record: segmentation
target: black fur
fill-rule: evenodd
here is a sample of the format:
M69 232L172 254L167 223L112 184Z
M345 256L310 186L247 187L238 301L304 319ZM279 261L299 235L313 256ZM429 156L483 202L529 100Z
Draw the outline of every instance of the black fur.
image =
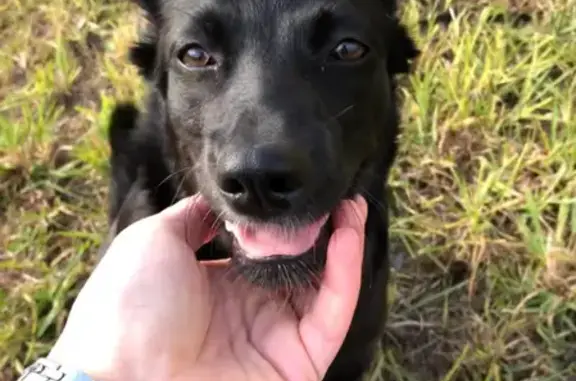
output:
M386 320L386 288L388 276L388 215L385 188L389 170L395 158L399 121L396 102L394 75L409 71L409 60L420 54L405 29L394 16L396 5L393 0L245 0L220 0L184 1L140 0L140 4L151 23L131 52L131 59L149 84L150 93L142 115L131 105L119 105L111 118L110 133L112 178L110 208L111 238L136 220L159 211L185 196L201 191L210 200L215 211L232 220L252 223L299 224L331 211L341 199L361 192L369 202L362 290L354 319L342 349L325 377L326 381L358 381L372 361L374 345ZM310 175L302 177L303 197L290 199L289 207L273 213L267 208L238 208L221 193L218 174L223 171L221 163L263 142L286 145L291 152L300 152L300 171ZM260 263L232 254L238 273L264 287L278 288L297 283L307 284L322 271L328 230L324 230L315 253L306 253L299 257ZM177 51L189 43L198 41L217 61L217 69L186 70L179 64ZM330 47L349 37L360 41L370 49L366 57L354 63L326 61ZM198 256L204 259L230 256L234 251L233 239L223 231L219 239L202 248ZM308 18L323 9L327 16L320 12L315 25ZM278 273L278 265L288 272L289 280Z

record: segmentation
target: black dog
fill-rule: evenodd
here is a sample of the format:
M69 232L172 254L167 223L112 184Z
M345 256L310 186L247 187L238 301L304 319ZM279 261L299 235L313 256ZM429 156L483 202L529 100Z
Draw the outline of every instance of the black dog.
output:
M408 71L409 61L420 53L395 16L396 4L391 0L143 0L139 2L151 22L131 52L131 59L149 83L150 94L143 114L131 105L119 105L113 113L110 129L112 179L110 213L112 237L134 221L162 210L181 198L201 191L223 223L218 239L200 249L199 258L232 257L233 267L243 276L260 287L277 288L313 285L324 266L327 237L331 234L330 214L340 201L361 192L369 202L363 280L359 303L350 331L325 380L357 381L372 363L374 349L386 318L386 289L388 274L388 216L385 189L389 170L394 160L399 129L394 74Z

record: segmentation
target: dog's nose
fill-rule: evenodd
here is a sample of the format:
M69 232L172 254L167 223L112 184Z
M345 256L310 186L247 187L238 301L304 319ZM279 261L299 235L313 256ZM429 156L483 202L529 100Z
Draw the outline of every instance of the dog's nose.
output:
M289 209L297 199L301 196L306 179L306 165L297 152L291 152L272 146L264 146L237 153L227 155L219 161L218 184L222 193L232 205L241 212L252 214L267 215Z

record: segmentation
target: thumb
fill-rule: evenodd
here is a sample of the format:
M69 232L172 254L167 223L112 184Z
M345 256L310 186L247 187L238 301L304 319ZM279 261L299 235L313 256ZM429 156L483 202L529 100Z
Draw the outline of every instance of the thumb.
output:
M327 260L324 278L315 302L310 312L304 316L300 324L300 332L309 355L318 373L324 375L341 346L351 323L359 295L364 244L364 226L367 215L366 204L362 198L358 198L354 201L345 201L335 217L335 229L328 246Z
M215 234L216 220L206 199L198 193L194 195L183 199L159 213L155 216L157 220L170 228L179 237L186 241L192 250L196 251L204 244L212 240Z

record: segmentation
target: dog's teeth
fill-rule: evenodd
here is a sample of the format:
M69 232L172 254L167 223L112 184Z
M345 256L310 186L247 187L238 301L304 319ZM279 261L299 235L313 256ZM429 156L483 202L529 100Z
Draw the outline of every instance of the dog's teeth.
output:
M234 224L230 223L232 222L226 221L225 222L225 229L230 232L233 232L234 230Z

